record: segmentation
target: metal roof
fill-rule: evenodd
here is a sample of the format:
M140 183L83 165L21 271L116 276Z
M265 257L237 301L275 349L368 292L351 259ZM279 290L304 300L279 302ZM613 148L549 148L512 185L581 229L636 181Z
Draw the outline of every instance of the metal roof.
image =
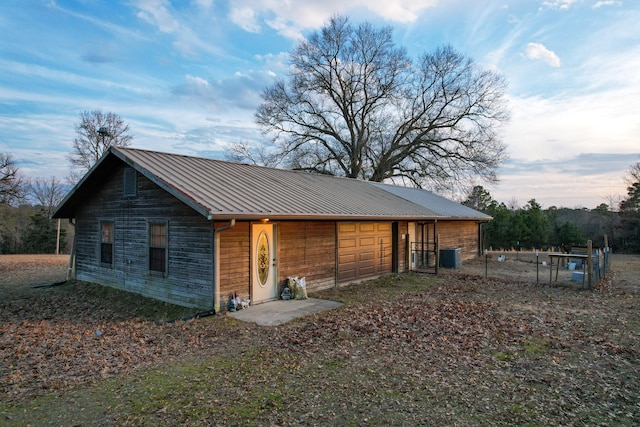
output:
M416 188L396 186L374 182L370 184L424 207L428 207L439 215L449 218L467 219L471 218L484 221L493 219L492 217L461 204L435 194L429 191Z
M72 190L54 212L53 217L73 217L76 209L95 189L116 166L114 162L123 162L133 167L140 173L204 216L210 219L256 219L260 218L283 219L423 219L451 218L451 216L421 202L419 197L416 201L390 190L397 187L374 185L370 182L290 170L278 169L183 155L119 147L112 147ZM470 216L468 211L459 210L470 218L476 219L484 214L475 211Z

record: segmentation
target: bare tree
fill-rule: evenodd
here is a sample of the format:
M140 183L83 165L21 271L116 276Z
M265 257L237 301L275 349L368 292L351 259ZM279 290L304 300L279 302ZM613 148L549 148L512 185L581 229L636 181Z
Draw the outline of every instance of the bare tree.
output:
M291 70L287 80L280 80L262 92L263 103L257 110L256 121L278 145L274 155L282 157L290 168L304 169L375 181L394 179L407 180L413 185L438 189L451 188L478 178L488 182L496 182L496 169L506 158L506 146L498 139L497 128L508 119L504 95L506 84L504 78L494 72L482 70L472 61L448 46L424 54L416 61L411 60L404 49L393 44L391 27L377 29L367 22L353 27L346 17L336 16L326 26L299 43L290 54Z
M239 143L234 143L230 144L226 153L226 158L228 160L240 163L245 163L270 167L277 167L279 164L278 158L270 154L267 147L263 146L255 147L246 142L241 142Z
M639 161L630 166L630 167L625 178L625 183L629 186L630 186L637 182L640 182L640 161Z
M36 203L42 207L46 215L50 217L54 209L63 199L66 193L64 185L53 175L50 179L36 178L30 183L30 193Z
M75 125L77 136L73 141L73 150L68 158L73 167L77 168L82 174L90 169L110 146L129 146L133 138L129 131L129 127L119 115L111 112L106 113L100 110L80 112L80 120Z
M24 194L24 180L20 175L19 170L15 163L13 157L9 154L0 153L0 204L10 204L14 201L22 198Z

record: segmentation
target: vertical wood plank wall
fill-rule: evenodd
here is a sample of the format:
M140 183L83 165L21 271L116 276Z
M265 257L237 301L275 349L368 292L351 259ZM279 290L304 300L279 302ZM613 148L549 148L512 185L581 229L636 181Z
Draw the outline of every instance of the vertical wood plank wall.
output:
M478 223L475 221L438 221L436 227L437 233L440 239L439 244L440 248L449 248L460 247L462 259L465 260L471 259L476 257L478 253Z
M278 282L282 288L287 277L305 277L308 289L317 290L335 286L335 221L318 221L314 222L296 221L278 223Z

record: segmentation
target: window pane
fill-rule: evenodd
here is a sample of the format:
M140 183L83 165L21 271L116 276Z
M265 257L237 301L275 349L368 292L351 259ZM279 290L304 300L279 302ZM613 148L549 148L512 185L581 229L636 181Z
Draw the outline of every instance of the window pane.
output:
M150 247L155 247L162 248L166 247L166 224L150 224Z
M149 248L149 269L155 271L164 272L166 271L165 264L165 248Z
M107 221L103 222L101 222L101 242L104 243L113 243L113 222Z
M113 264L113 245L110 243L102 243L101 246L101 263L109 264Z

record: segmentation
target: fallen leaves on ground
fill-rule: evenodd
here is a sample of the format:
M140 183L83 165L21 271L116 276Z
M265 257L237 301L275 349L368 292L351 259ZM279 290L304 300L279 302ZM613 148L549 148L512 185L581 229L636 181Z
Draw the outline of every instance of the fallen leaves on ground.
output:
M257 418L262 423L284 425L329 423L346 416L358 423L386 417L389 423L422 422L427 407L434 422L455 415L455 419L496 420L515 424L533 419L541 423L570 425L587 421L603 423L631 423L640 419L640 363L638 283L619 288L611 277L589 292L488 279L470 274L445 273L441 277L402 275L319 293L319 297L340 298L346 303L339 309L314 315L274 328L257 327L219 315L202 319L160 324L131 312L114 310L117 302L105 299L97 286L72 282L56 288L33 289L0 301L0 400L17 402L53 392L65 393L77 386L104 378L122 376L147 367L173 362L238 356L228 368L216 371L215 403L211 394L194 387L194 399L213 408L224 404L229 418L234 416L233 408L257 390L263 390ZM156 421L181 417L188 421L189 404L173 412L168 401L154 411ZM286 393L305 394L291 403ZM220 422L233 421L221 415Z

